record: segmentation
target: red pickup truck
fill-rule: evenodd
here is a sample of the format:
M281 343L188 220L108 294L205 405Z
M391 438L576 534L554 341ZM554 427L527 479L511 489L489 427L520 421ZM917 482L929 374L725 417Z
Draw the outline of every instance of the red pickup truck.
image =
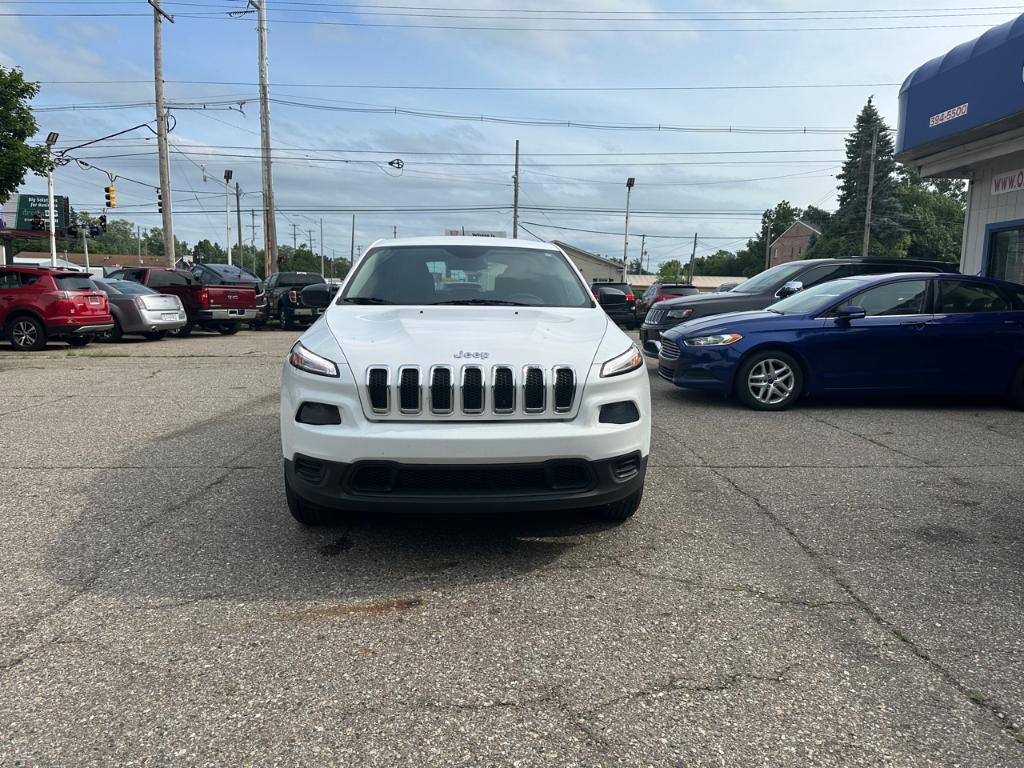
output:
M165 268L124 268L110 273L109 278L129 280L139 283L162 293L178 296L185 308L188 322L184 327L173 333L180 337L189 336L194 328L199 327L229 335L238 332L241 322L250 322L256 318L255 290L250 287L207 285L199 282L190 271Z

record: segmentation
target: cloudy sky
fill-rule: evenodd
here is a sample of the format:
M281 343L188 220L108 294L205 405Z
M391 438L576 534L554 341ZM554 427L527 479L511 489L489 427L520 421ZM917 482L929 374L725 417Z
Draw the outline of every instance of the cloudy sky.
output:
M300 244L324 221L327 253L348 254L352 208L387 210L357 216L356 241L363 247L379 237L435 235L455 227L510 231L514 142L521 141L524 232L621 257L625 178L635 176L629 255L636 258L644 232L652 263L688 254L695 231L700 237L699 253L739 246L758 227L759 212L781 200L834 209L834 176L842 159L843 133L871 94L891 125L896 124L898 84L917 66L1015 15L1016 7L1003 1L981 6L947 0L903 0L894 4L799 0L692 2L688 0L548 0L388 0L363 4L266 0L270 19L270 66L279 240L291 244L294 224ZM230 167L243 190L247 242L251 209L261 208L255 16L229 17L243 0L163 0L176 23L164 25L166 95L174 116L171 159L176 235L188 242L225 239L223 185L213 182ZM20 67L43 87L35 103L41 137L58 130L62 149L153 120L153 22L146 0L0 0L0 64ZM120 177L117 216L158 227L156 138L145 128L69 153ZM55 186L80 210L98 213L107 181L102 172L71 163L56 172ZM45 181L30 177L24 192L45 191ZM835 129L830 132L772 132L778 128ZM397 157L405 163L401 172L386 165Z

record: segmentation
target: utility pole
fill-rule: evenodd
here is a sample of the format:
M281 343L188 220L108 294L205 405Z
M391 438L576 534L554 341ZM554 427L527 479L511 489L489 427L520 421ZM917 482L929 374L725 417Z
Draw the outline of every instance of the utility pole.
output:
M232 258L232 241L231 230L230 207L230 181L233 175L232 170L225 170L224 174L225 192L226 235L226 243L225 248L226 250L227 262L230 266L233 263Z
M293 251L297 251L297 224L293 223Z
M393 228L393 239L397 239L397 225L394 225Z
M53 178L52 149L59 137L58 133L52 132L48 135L46 142L48 157L47 179L48 199L48 230L51 267L56 269L56 228L55 205Z
M323 219L321 216L320 221L320 243L321 265L321 275L323 275L325 271L325 255L324 246L323 223Z
M169 112L164 108L162 50L162 23L165 18L173 24L174 18L161 9L159 0L147 0L154 10L154 76L159 164L160 188L162 203L162 225L166 265L173 268L176 262L175 245L173 230L168 144L167 135Z
M244 267L245 263L244 254L244 237L242 223L242 217L240 209L240 201L241 197L240 184L236 181L235 189L236 203L236 215L238 235L238 256L239 266Z
M88 235L88 224L81 226L82 232L83 248L86 272L90 272L90 260L89 255L87 233Z
M770 246L772 230L773 220L771 216L769 216L766 223L765 240L765 269L770 268Z
M691 286L693 284L696 250L698 238L698 233L695 232L691 254L691 258L688 267L689 276L688 277L688 282Z
M645 244L646 234L642 234L641 247L641 251L639 261L639 272L642 274L644 270Z
M267 276L278 269L278 256L275 209L272 170L267 38L266 0L249 0L249 5L256 7L258 14L259 65L259 85L260 107L262 175L264 218L265 261Z
M878 135L878 129L876 125L873 135L870 162L865 218L862 256L866 258L869 252L870 234L872 214L873 193Z
M255 217L255 210L251 208L251 243L253 251L253 272L258 274L256 267L256 249L255 234L256 230Z
M315 255L313 247L313 230L308 230L308 242L310 251Z
M512 235L513 239L517 239L518 235L519 211L520 160L520 143L518 138L515 143L515 168L513 180L514 182L514 201L513 224Z
M142 254L142 249L141 228L138 224L136 228L137 230L138 259L139 263L141 264L143 263Z
M629 216L631 190L635 184L635 177L629 177L626 182L627 193L626 200L624 232L623 279L624 283L628 282L627 274L628 264L628 238Z
M356 218L353 213L352 220L351 236L350 259L350 266L354 266L355 262L355 234Z

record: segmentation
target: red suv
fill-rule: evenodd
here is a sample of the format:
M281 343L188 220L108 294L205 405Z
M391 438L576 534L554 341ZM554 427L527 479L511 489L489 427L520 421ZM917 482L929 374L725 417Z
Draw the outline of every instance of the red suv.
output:
M4 335L17 350L32 351L43 349L49 339L63 340L74 346L84 346L98 334L112 329L114 324L105 294L98 290L88 273L34 267L0 266L0 322Z

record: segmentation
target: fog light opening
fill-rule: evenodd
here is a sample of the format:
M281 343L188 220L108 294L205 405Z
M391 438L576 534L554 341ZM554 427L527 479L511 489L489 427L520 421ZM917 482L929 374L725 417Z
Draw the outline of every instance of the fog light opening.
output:
M623 424L637 422L640 418L640 413L634 401L624 401L621 402L606 404L601 407L599 421L600 423Z
M341 425L341 415L337 406L314 402L305 402L299 407L296 417L296 422L312 425Z

